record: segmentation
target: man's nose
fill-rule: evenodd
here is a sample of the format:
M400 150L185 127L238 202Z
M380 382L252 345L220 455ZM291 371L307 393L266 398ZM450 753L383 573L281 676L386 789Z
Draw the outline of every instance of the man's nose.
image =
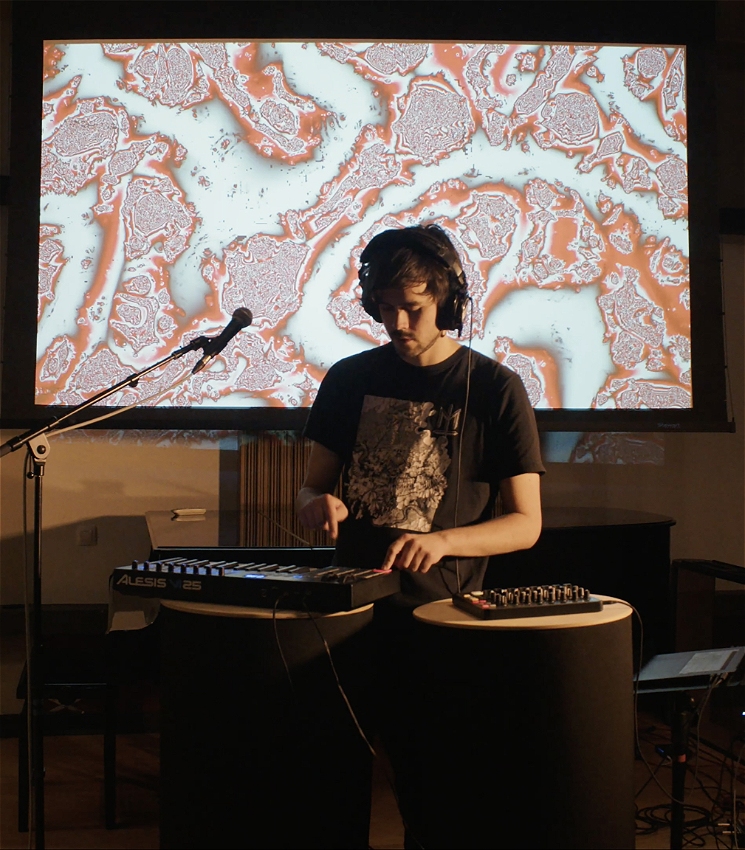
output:
M396 311L395 322L395 326L396 330L404 330L408 329L409 324L407 311L400 309Z

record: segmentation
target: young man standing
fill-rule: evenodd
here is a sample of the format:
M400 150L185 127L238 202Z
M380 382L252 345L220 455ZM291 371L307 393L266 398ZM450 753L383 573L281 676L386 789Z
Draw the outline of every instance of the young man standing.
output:
M342 360L328 370L304 430L313 443L307 475L297 498L297 514L305 528L326 530L337 543L337 561L347 566L402 570L402 603L418 604L481 587L488 556L532 547L541 529L539 476L543 471L534 416L520 378L509 369L455 341L446 331L461 328L468 295L458 256L444 231L435 226L386 231L376 236L362 254L363 306L384 324L391 343ZM343 473L343 499L331 496ZM493 516L497 494L501 497L501 515Z
M375 320L383 322L391 343L336 362L323 381L304 432L313 442L307 473L296 503L298 517L305 528L325 530L336 543L336 563L348 567L400 570L401 593L376 604L374 627L376 670L374 720L394 767L402 815L407 828L407 846L417 846L419 815L416 739L416 695L409 686L415 674L413 609L420 604L481 588L489 556L532 547L541 532L539 477L543 471L534 416L520 378L509 369L457 342L447 332L461 329L468 300L467 285L457 253L443 229L432 225L385 231L369 242L361 257L362 305ZM331 495L342 476L342 499Z

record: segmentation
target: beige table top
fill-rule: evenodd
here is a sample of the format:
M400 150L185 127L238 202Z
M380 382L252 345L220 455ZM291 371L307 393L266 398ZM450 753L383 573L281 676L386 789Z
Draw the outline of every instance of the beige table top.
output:
M512 618L491 620L477 618L458 608L448 599L439 600L419 607L414 612L414 617L421 622L433 625L454 628L497 630L522 630L561 629L594 626L618 621L631 616L632 611L627 603L610 597L592 594L597 598L606 602L601 611L572 614L546 615L535 617Z
M161 599L161 606L182 612L204 615L240 618L271 619L308 619L310 615L305 611L298 611L282 609L264 608L244 606L223 605L175 600ZM362 607L348 611L341 611L330 613L312 612L313 618L325 618L340 617L358 614L370 610L373 606L369 604Z

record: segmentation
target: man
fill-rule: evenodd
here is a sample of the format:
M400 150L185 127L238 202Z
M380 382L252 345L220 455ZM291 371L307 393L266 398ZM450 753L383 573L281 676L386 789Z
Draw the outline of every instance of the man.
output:
M507 368L459 344L446 332L461 329L468 292L456 252L443 229L430 226L387 231L376 236L362 254L361 281L364 307L383 323L392 343L335 363L323 382L304 432L313 442L306 478L297 498L297 515L305 528L326 530L337 543L337 562L346 566L401 570L402 593L397 601L410 606L481 587L488 557L533 546L541 530L539 474L543 472L534 417L520 378ZM332 495L341 473L343 477L342 500ZM501 513L493 516L497 494L501 501Z
M406 827L406 847L420 846L421 820L417 717L431 708L418 705L416 688L411 687L417 668L413 608L422 603L481 588L489 556L531 547L540 535L541 523L539 477L543 471L534 416L520 378L509 369L455 341L447 331L461 331L468 298L467 285L457 253L443 229L433 225L381 232L361 254L360 282L364 309L384 325L391 343L335 363L323 381L304 432L313 442L306 478L296 500L297 516L306 528L325 530L336 543L336 563L345 566L400 571L401 593L376 604L374 620L374 676L371 687L373 721L393 764L401 813ZM342 499L332 495L342 476Z

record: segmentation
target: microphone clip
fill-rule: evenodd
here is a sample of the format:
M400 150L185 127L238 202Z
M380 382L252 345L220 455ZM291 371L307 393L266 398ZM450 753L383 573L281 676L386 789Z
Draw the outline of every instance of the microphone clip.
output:
M247 308L242 307L235 310L231 320L222 332L216 336L211 338L201 336L192 341L191 346L203 349L203 355L192 370L192 374L196 374L208 365L228 344L236 334L252 323L253 317L251 311Z

